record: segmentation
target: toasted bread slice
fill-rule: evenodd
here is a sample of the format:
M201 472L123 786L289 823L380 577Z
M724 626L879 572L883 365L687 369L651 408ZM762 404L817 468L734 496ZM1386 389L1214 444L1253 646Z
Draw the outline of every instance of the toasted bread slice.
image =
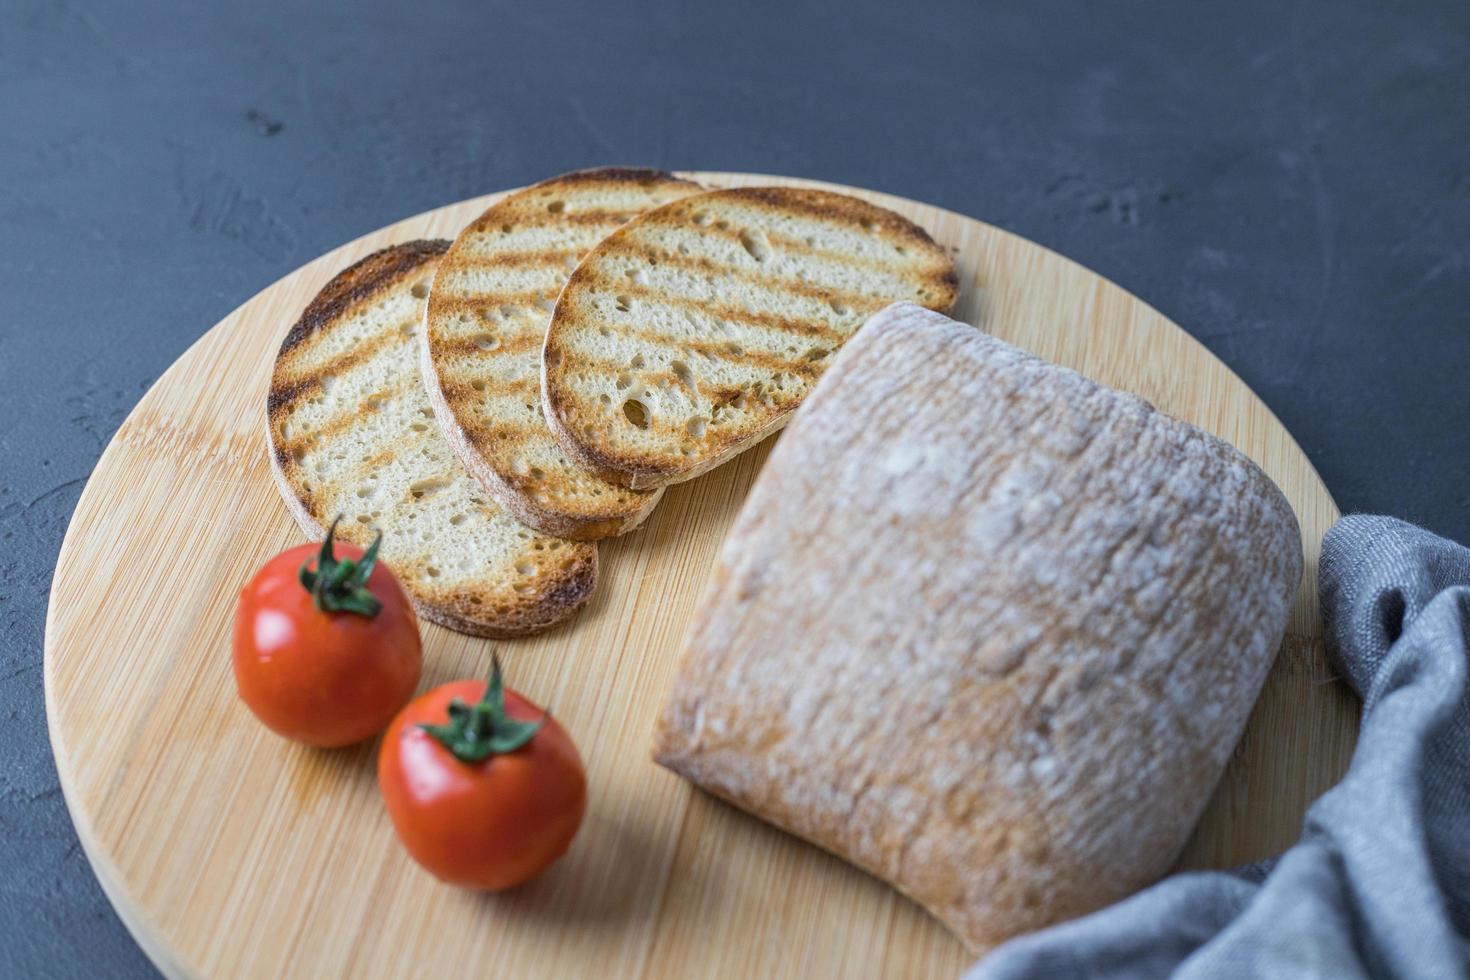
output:
M496 500L526 524L561 537L588 540L624 533L641 523L657 502L658 491L636 490L609 483L566 457L541 417L540 355L553 303L579 258L610 232L650 207L703 191L698 185L654 170L600 169L562 175L504 198L464 229L441 261L431 289L421 354L424 380L438 420L458 458Z
M949 310L958 294L952 260L922 229L898 214L846 195L811 189L760 187L716 191L676 201L645 214L604 239L573 272L556 305L543 350L543 397L546 420L568 456L608 479L639 489L688 480L726 461L781 427L823 371L827 360L869 316L895 301L908 300L938 311Z
M419 377L416 348L430 276L448 241L415 241L378 251L339 274L320 292L286 336L275 363L267 403L267 435L276 483L294 518L307 534L319 538L336 515L342 516L338 537L365 546L380 527L385 532L380 554L397 575L423 618L472 635L509 637L544 630L586 602L597 580L596 546L551 538L524 527L492 501L456 460L436 426Z

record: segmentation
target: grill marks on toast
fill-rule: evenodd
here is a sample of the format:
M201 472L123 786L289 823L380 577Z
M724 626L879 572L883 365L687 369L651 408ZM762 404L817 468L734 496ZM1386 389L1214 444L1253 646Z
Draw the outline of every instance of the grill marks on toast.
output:
M335 378L372 359L387 349L403 345L405 338L411 341L421 317L414 316L406 319L389 330L385 330L358 344L320 365L311 368L312 374L303 379L302 383L293 388L271 393L278 400L271 405L289 406L309 394L318 393Z
M299 525L317 537L338 513L344 516L338 536L365 547L380 526L385 532L382 553L425 618L471 634L509 637L544 629L577 609L591 593L596 577L596 547L550 538L523 526L492 501L456 461L436 425L418 374L417 349L429 279L448 242L413 242L376 252L331 280L291 330L278 355L267 400L269 442L277 484Z
M444 340L436 349L436 355L472 355L486 351L499 351L501 356L539 352L542 341L538 337L519 334L507 337L500 333L489 332L487 337L482 338L478 333L465 337L459 337Z
M534 250L492 252L485 254L470 252L457 257L457 264L466 268L481 269L541 267L554 269L560 267L570 270L581 256L573 249L544 249Z
M482 276L455 277L465 267L461 265L445 274L443 299L435 302L435 317L460 312L477 317L489 324L495 325L512 319L534 307L549 303L553 304L564 279L564 274L548 274L544 267L534 270L548 280L538 287L522 291L488 294L477 290L474 280ZM515 269L523 276L528 273L523 269ZM456 294L454 289L462 289L468 292ZM515 268L507 264L499 267L503 269ZM459 282L448 281L459 277Z
M542 416L540 351L557 296L581 256L605 236L649 208L700 192L699 186L652 170L605 169L574 173L546 181L501 200L463 230L439 266L430 292L422 357L423 377L438 420L456 455L496 500L529 525L567 538L594 539L631 530L651 511L659 493L611 484L569 458L558 445Z
M829 358L874 312L903 299L943 312L957 297L957 279L951 259L922 229L892 212L848 196L815 190L774 187L716 191L664 205L610 235L575 269L557 304L543 352L543 397L548 422L568 455L611 480L635 487L655 487L695 477L779 428L821 374Z
M738 305L721 299L671 295L654 286L611 282L590 275L583 288L603 293L614 293L616 312L633 313L633 303L640 302L655 307L672 308L702 317L718 331L733 324L763 327L787 333L827 338L839 342L847 337L847 332L819 321L761 311L754 305L761 294L778 294L785 283L773 285L767 281L753 280L755 296L746 298ZM797 280L786 292L806 296L830 307L835 303L839 306L861 305L869 298L810 286ZM814 307L814 312L821 313L819 305Z

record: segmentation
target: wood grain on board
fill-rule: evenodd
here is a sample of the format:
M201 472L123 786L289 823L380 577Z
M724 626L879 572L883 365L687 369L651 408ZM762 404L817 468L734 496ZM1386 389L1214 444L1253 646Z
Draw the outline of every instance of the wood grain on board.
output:
M168 369L121 426L81 496L57 563L45 637L45 680L51 738L66 799L88 857L123 920L168 976L551 976L955 976L970 960L957 940L905 898L838 860L699 793L648 761L651 726L686 625L722 538L769 448L768 443L701 479L671 488L645 529L602 545L603 578L591 605L567 625L530 640L489 642L425 624L425 686L486 673L492 648L502 653L512 685L555 710L583 751L591 786L587 819L568 856L539 880L505 895L474 895L439 885L398 848L374 786L375 742L332 752L293 746L265 731L236 699L228 657L235 593L261 561L300 539L272 485L263 440L263 399L274 352L285 330L328 277L374 249L416 237L451 237L497 194L415 216L349 243L288 275L227 316ZM1308 568L1284 648L1240 747L1181 862L1186 867L1231 865L1268 856L1295 840L1304 807L1344 772L1356 734L1357 704L1325 666L1315 596L1318 549L1337 509L1298 445L1249 389L1187 334L1124 290L1046 249L972 219L903 199L836 186L908 215L955 252L962 292L956 315L1047 358L1134 393L1237 444L1271 475L1291 499L1304 531ZM807 182L756 175L699 173L690 176L717 186Z

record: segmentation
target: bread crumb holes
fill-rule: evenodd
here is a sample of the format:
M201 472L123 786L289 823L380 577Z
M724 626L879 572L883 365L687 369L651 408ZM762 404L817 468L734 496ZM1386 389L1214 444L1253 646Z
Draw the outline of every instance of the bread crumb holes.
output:
M770 252L769 243L764 233L758 229L742 231L739 239L742 247L757 263L763 263L769 258Z
M622 406L622 412L626 420L636 428L643 430L649 428L650 418L650 412L648 406L638 399L627 399Z

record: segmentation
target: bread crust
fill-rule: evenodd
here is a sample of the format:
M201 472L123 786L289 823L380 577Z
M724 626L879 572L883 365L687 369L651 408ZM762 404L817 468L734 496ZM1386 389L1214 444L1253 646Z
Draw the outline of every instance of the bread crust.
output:
M850 196L808 188L750 187L709 192L652 209L605 238L574 270L556 305L542 354L543 414L564 453L604 479L637 489L665 486L703 475L781 429L834 352L867 316L896 299L912 299L940 312L951 308L958 295L958 278L951 258L923 229L899 214ZM642 422L620 416L635 388L662 406ZM592 353L597 347L639 352L622 367ZM595 379L620 371L634 378L614 392ZM751 343L735 343L730 325L755 337ZM617 293L617 312L608 311L607 297Z
M977 954L1006 939L1110 904L1168 872L1211 795L1280 645L1302 569L1301 532L1285 496L1251 461L1225 442L1147 405L919 307L901 303L874 318L836 360L767 462L724 546L657 723L654 759L709 791L846 859L898 887L944 922Z
M539 381L539 352L549 308L574 261L612 229L653 204L701 190L698 185L661 171L632 168L599 168L554 177L499 200L462 231L440 265L427 303L420 368L436 420L462 464L502 506L530 527L571 540L593 540L625 533L639 526L657 506L660 490L629 490L565 459L541 416L539 391L521 391L517 378L533 388ZM465 340L482 337L479 348ZM534 334L534 347L521 350Z
M590 598L598 578L596 546L555 541L517 529L509 517L490 504L482 510L504 535L515 535L516 544L500 552L495 577L440 585L433 578L417 574L423 556L406 557L399 540L407 528L385 527L383 560L396 570L418 614L427 620L470 635L509 639L542 631L569 617ZM265 433L274 481L295 522L310 538L321 539L333 515L325 512L333 500L295 459L303 442L288 435L294 409L304 400L327 398L324 374L309 367L314 345L332 343L330 332L378 304L403 299L406 286L433 266L449 247L449 242L420 240L392 246L365 257L330 280L287 332L279 351L266 401ZM413 343L399 335L374 327L364 339L329 359L333 373L343 374L375 357L390 357L391 371L412 381L402 397L421 401ZM366 545L374 532L364 524L346 520L339 528L339 538ZM324 437L340 439L352 431L358 415L338 413L340 429ZM514 567L535 563L534 585L529 587L515 578ZM402 438L438 439L438 432L427 426L424 434L404 432ZM459 532L447 524L434 530L447 538ZM552 563L542 558L545 549L554 546L558 558Z

